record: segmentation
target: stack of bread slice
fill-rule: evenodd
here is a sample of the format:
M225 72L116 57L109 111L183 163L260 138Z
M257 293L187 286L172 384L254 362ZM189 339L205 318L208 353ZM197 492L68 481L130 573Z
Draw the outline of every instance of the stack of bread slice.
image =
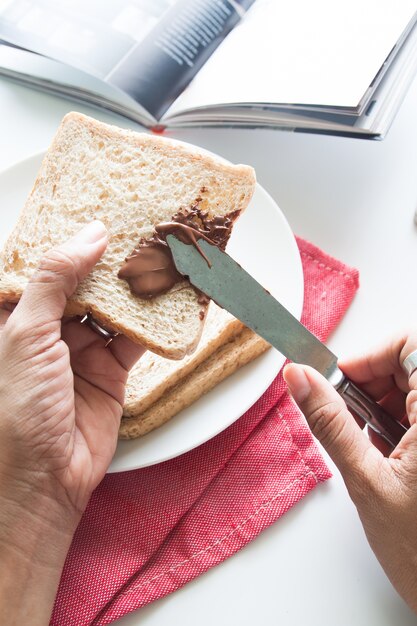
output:
M229 313L211 302L201 339L197 350L192 354L179 361L165 359L149 352L144 355L132 370L128 381L125 404L119 434L120 439L128 439L140 437L162 425L182 410L189 406L237 370L262 354L269 348L269 344L237 320Z
M208 316L195 289L184 279L167 292L150 300L143 300L131 292L128 283L118 277L119 270L140 240L151 237L159 223L170 221L179 210L185 212L197 204L212 219L242 212L248 205L255 189L255 172L250 166L231 164L196 147L172 140L111 126L79 113L70 113L64 118L44 159L32 190L0 256L0 302L17 302L45 252L70 238L85 224L95 219L102 219L109 232L109 244L102 258L68 301L66 311L67 316L91 314L96 321L109 331L121 333L149 350L131 373L119 436L129 438L142 435L165 422L231 373L266 349L267 344L230 315L212 303ZM203 335L197 350L204 324L207 317Z

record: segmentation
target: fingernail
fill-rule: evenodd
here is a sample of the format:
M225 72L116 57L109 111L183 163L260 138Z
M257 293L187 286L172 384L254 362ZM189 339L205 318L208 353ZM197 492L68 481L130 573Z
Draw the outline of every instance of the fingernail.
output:
M76 239L81 242L93 244L104 238L107 234L107 230L104 224L100 220L96 220L91 222L81 229L76 235Z
M288 364L283 371L283 376L286 383L293 398L297 404L304 402L310 394L311 388L310 383L302 366L295 364Z

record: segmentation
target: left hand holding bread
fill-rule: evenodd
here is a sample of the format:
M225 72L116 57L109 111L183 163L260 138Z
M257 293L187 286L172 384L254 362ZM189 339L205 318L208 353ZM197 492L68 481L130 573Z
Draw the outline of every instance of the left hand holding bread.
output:
M1 310L0 321L0 496L0 622L6 624L47 624L52 607L60 574L73 534L92 492L104 476L114 454L129 369L144 350L120 335L105 349L105 341L77 319L62 319L66 301L104 252L107 244L107 233L103 223L95 221L87 226L69 241L46 254L13 311Z

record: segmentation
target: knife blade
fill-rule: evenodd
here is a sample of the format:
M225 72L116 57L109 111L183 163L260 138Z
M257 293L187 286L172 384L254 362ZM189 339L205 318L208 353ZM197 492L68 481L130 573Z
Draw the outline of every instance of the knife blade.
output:
M179 273L187 277L193 285L263 338L287 358L294 362L309 365L321 373L335 388L344 399L349 408L392 446L397 445L407 429L345 376L338 366L336 356L257 281L226 253L202 239L198 239L198 246L203 254L194 245L184 243L170 233L166 238L167 243L171 250L175 265Z

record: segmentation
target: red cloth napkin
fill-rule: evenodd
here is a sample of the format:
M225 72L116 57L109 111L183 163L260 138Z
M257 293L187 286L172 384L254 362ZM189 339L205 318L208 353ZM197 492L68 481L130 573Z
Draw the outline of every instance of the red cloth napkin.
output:
M175 590L236 552L282 515L316 485L330 477L330 473L321 457L304 419L288 395L280 374L256 404L228 429L201 446L177 458L149 468L106 476L94 493L77 531L65 565L51 622L55 626L105 625ZM323 341L340 320L358 288L358 273L300 238L298 242L304 270L305 297L302 321Z

